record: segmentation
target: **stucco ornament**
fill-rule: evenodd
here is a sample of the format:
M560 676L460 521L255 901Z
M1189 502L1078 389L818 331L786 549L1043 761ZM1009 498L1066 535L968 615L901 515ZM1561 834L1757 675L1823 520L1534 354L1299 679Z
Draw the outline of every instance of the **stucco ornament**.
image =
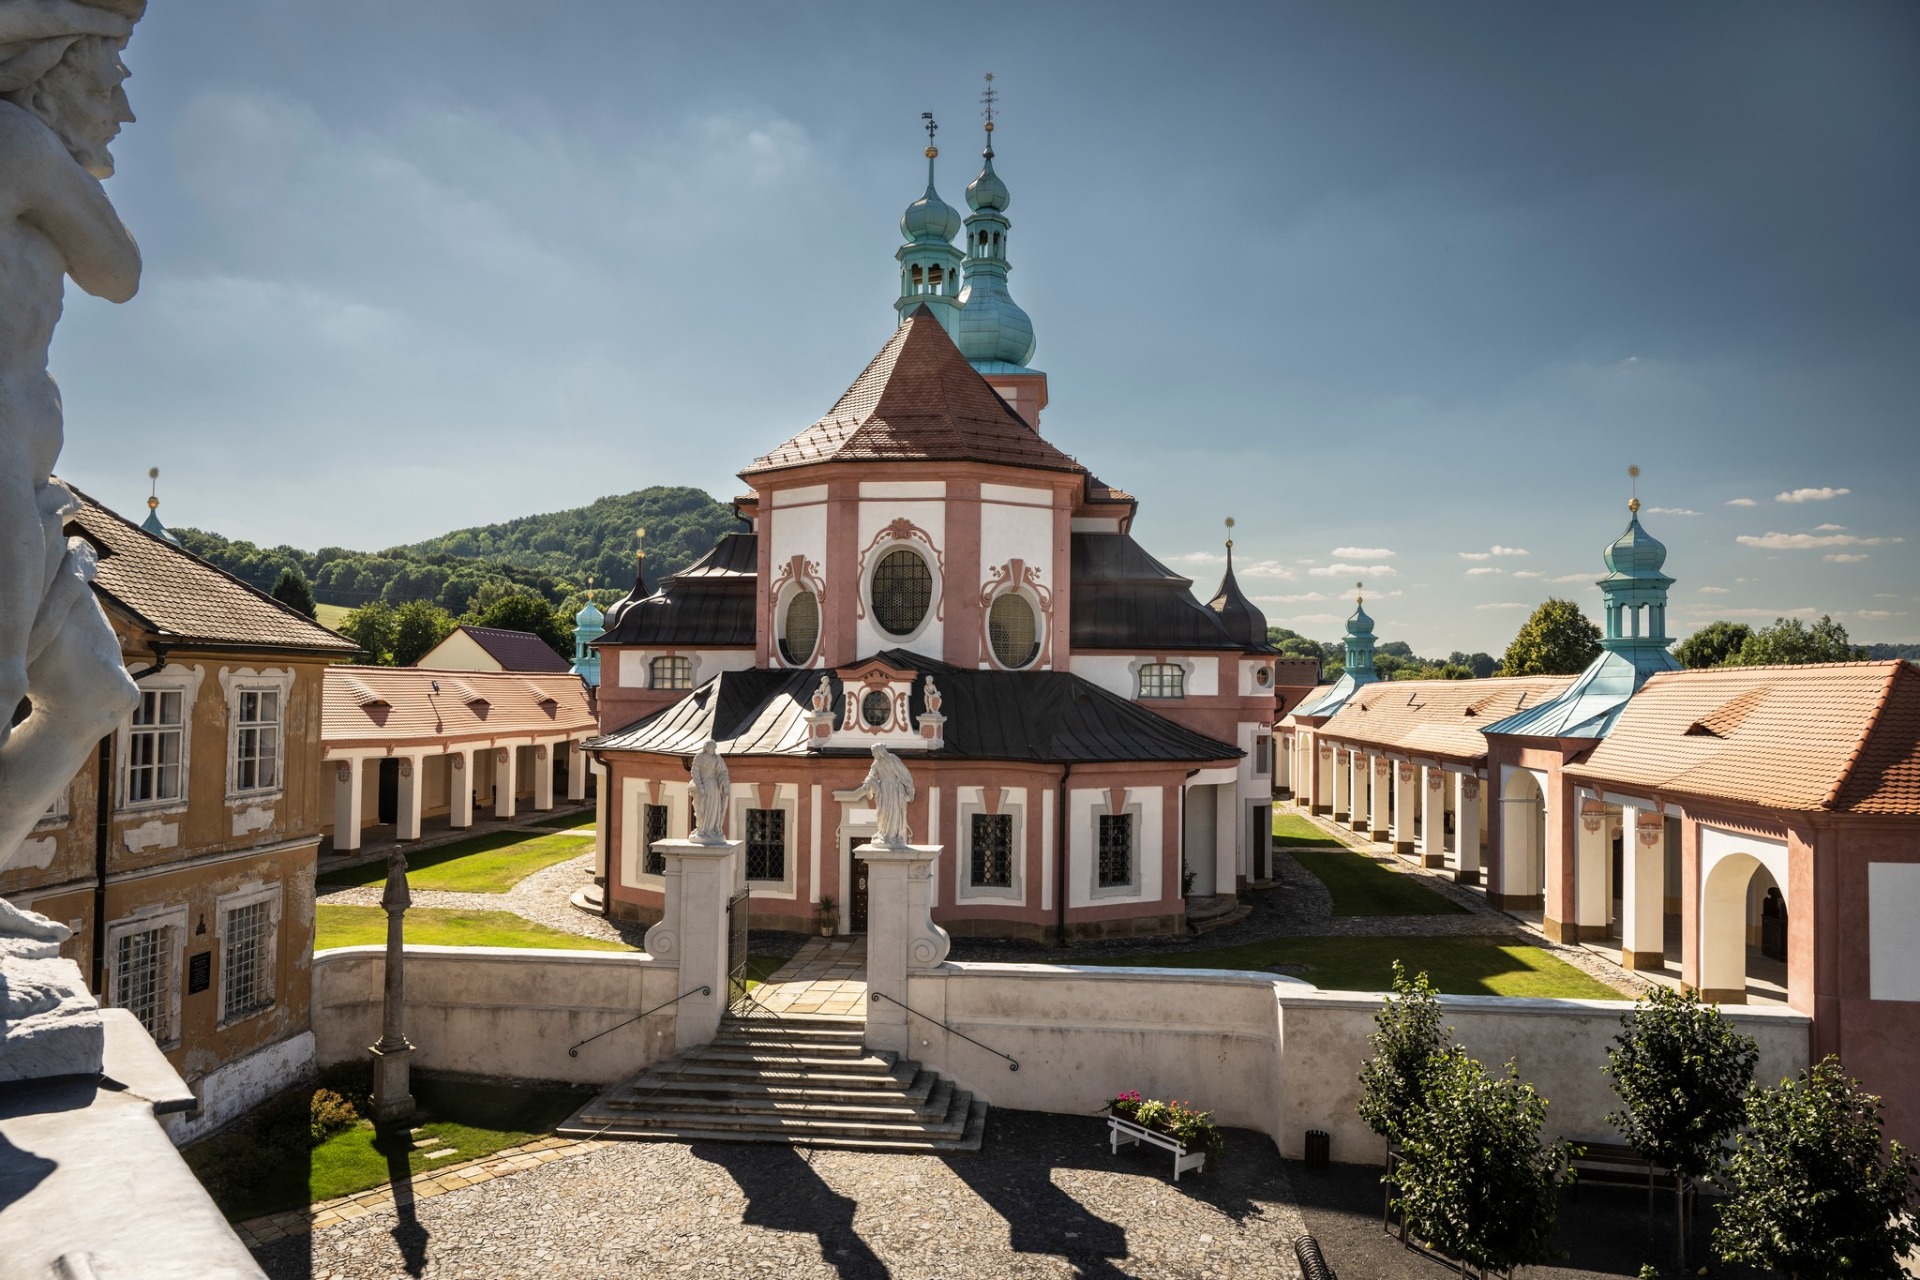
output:
M883 745L875 744L872 749L873 763L855 795L869 799L876 811L877 831L871 843L878 847L897 850L909 848L908 807L916 794L908 767Z
M63 525L80 503L52 476L64 437L59 393L45 371L48 348L61 311L66 276L90 294L120 303L133 296L140 280L141 257L100 184L114 170L108 144L133 117L121 85L128 74L119 57L145 0L0 0L0 870L18 858L26 834L83 766L95 743L131 711L138 696L106 617L90 590L95 555L85 541L67 538ZM68 938L67 927L0 901L0 941L12 956Z
M726 763L718 753L716 741L708 739L692 760L691 772L695 822L695 829L690 839L692 843L706 845L724 845L726 841L722 830L730 788L730 778Z

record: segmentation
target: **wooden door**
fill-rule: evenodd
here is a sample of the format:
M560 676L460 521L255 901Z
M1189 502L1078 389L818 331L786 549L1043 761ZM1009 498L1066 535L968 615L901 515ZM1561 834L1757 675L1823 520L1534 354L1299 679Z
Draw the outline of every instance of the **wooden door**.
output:
M851 851L866 843L869 837L855 837L849 839L852 884L848 902L850 933L865 934L868 928L869 885L870 866Z

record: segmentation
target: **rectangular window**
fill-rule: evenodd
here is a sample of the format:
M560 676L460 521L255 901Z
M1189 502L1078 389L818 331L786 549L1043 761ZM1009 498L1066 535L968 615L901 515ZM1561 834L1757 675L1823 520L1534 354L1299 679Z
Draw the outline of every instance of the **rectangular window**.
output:
M751 881L783 881L785 872L784 811L779 809L760 809L750 808L745 811L746 821L746 878Z
M180 799L183 793L182 760L184 740L183 695L177 690L143 690L134 712L128 739L128 764L126 798L128 804L143 804Z
M1148 663L1139 668L1139 698L1178 699L1184 697L1184 666L1173 663Z
M239 696L237 733L235 738L234 789L238 792L276 790L279 786L280 726L280 693L275 690L243 690Z
M680 690L692 689L691 671L692 667L691 659L684 657L664 656L655 658L651 662L651 687L655 689Z
M972 884L976 887L1011 888L1011 878L1013 817L1007 814L994 815L977 813L971 816L971 838Z
M661 875L666 869L664 854L657 852L653 846L668 837L668 807L664 805L644 804L642 808L642 834L644 849L642 869L645 874Z
M272 951L273 943L272 902L264 899L227 909L223 914L221 929L223 941L223 1021L230 1021L271 1006L274 1002Z
M1267 736L1260 736L1255 739L1255 755L1254 766L1256 774L1265 775L1271 771L1271 738Z
M1133 847L1132 814L1104 814L1099 816L1098 841L1098 887L1105 888L1130 886L1133 878Z
M171 925L159 925L117 934L113 954L112 1004L133 1013L156 1043L164 1045L173 1040L172 957Z

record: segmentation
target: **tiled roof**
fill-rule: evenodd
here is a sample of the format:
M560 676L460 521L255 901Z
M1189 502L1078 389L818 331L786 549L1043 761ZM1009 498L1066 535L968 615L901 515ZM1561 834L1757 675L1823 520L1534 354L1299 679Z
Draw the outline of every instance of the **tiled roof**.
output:
M500 663L503 671L561 673L570 671L570 664L538 636L527 632L462 624L457 629L468 635L486 653Z
M323 747L425 745L438 742L534 735L576 734L596 727L583 682L573 674L462 671L456 674L415 668L337 666L326 669L323 690Z
M1416 680L1377 682L1361 686L1319 730L1322 737L1417 755L1440 756L1463 762L1483 760L1487 751L1483 730L1497 720L1554 698L1574 680L1571 676L1534 676L1471 680Z
M1608 737L1567 774L1592 782L1752 803L1785 810L1920 815L1920 670L1903 661L1768 667L1713 668L1656 675L1630 700Z
M1081 465L1040 437L966 361L933 314L922 306L908 317L827 416L750 465L741 476L836 460L887 461L975 461L1060 471L1083 472Z
M874 655L879 662L914 673L908 708L914 718L925 712L923 674L933 674L942 697L944 745L934 758L1037 761L1050 763L1116 761L1207 762L1240 759L1240 749L1194 731L1069 673L988 671L957 668L903 650L890 650ZM721 673L678 702L623 729L591 741L592 748L691 755L711 736L725 755L806 755L806 713L823 673L816 670L755 670ZM844 693L837 679L828 673L836 718L844 714Z
M93 589L107 602L166 643L318 652L346 656L359 652L356 643L322 626L178 546L157 538L76 490L82 506L68 521L102 550Z

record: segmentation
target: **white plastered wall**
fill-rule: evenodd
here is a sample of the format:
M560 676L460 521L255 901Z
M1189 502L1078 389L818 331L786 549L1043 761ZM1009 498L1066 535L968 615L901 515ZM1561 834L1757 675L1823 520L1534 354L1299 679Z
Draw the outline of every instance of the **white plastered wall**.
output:
M856 567L860 575L858 589L865 602L870 573L892 547L908 547L924 557L934 578L932 603L921 626L908 637L896 637L880 630L867 607L855 621L856 652L864 656L889 648L900 648L938 658L943 654L944 633L943 604L949 591L978 590L972 584L947 582L941 561L947 554L945 483L940 481L901 481L893 482L861 482L856 544L863 559ZM916 537L897 541L881 536L888 525L903 518L924 532L933 541L933 551Z
M1126 788L1118 811L1134 814L1134 838L1135 876L1132 888L1095 889L1096 872L1095 841L1099 815L1113 812L1106 788L1069 790L1068 906L1080 907L1157 901L1162 896L1163 832L1163 791L1160 787Z

